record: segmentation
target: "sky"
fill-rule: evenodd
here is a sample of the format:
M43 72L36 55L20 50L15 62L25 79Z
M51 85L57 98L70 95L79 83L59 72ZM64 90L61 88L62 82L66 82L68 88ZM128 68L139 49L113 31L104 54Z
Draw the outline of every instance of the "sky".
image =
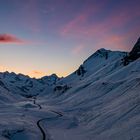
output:
M140 4L140 0L0 0L0 72L7 71L18 73L22 73L29 76L38 78L46 75L50 75L55 72L59 76L65 76L71 73L76 70L83 61L97 50L101 48L104 48L113 50L130 51L136 41L140 35L140 12L139 8Z

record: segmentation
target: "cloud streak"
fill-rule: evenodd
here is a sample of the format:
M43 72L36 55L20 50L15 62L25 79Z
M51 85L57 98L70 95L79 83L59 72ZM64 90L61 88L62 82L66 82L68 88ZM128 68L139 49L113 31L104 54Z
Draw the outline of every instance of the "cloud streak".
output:
M105 10L107 8L105 4L101 7L92 7L92 9L96 9L94 11L90 10L91 11L84 11L69 22L64 25L60 32L60 34L64 37L68 37L85 40L91 40L94 42L96 42L96 46L102 47L106 47L116 49L120 49L127 50L130 48L126 45L128 45L125 40L132 39L133 37L133 33L138 34L139 30L138 26L136 31L133 26L137 27L134 22L140 15L138 11L138 6L135 6L135 8L132 13L129 6L116 7L114 8L112 14L111 12L107 14L106 12L104 18L100 19L96 18L98 14L100 18L103 14L104 13L102 13L104 9L100 9L104 6ZM75 52L79 52L79 50L83 50L83 47L79 46L73 51ZM91 19L92 16L92 21Z
M106 0L100 4L96 3L95 3L92 5L87 5L87 7L76 16L63 26L60 32L61 35L64 36L72 34L77 35L78 33L78 37L80 33L82 35L86 34L88 29L89 29L90 25L90 24L94 24L89 20L91 20L91 16L93 20L96 16L96 15L100 13L101 9L105 7L106 5Z
M108 32L110 32L114 30L114 29L118 29L123 28L131 21L135 18L139 16L140 16L140 14L136 13L136 15L131 15L131 14L126 12L120 11L122 12L116 11L117 12L110 15L102 22L98 22L96 21L90 24L91 23L87 24L87 23L89 19L90 15L87 15L90 13L84 13L78 16L74 19L73 19L68 23L65 25L61 31L61 35L65 35L64 36L72 34L72 35L77 36L77 35L80 36L93 37L99 35L100 37L103 33Z
M27 74L32 77L37 77L38 78L46 75L46 73L41 71L35 70L34 70L29 73Z
M23 44L27 42L23 40L16 37L16 36L9 34L0 34L0 44Z

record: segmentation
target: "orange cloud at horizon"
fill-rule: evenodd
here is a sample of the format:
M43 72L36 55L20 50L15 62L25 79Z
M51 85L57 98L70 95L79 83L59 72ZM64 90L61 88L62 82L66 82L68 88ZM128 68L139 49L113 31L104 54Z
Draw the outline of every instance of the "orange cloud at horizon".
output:
M35 70L32 71L27 74L31 77L35 77L38 78L42 77L46 75L46 73L41 71Z
M27 75L33 78L40 78L46 76L48 76L54 74L53 72L45 72L37 70L34 70L26 74ZM54 73L59 77L64 77L68 75L68 74L72 72L64 72L66 73L63 72L61 73Z
M32 78L40 78L45 76L49 76L50 75L54 73L50 71L46 72L41 71L37 70L28 71L24 70L26 71L22 70L23 71L19 70L21 69L8 67L1 65L0 66L0 72L4 72L8 71L9 72L13 72L17 74L21 74L26 75ZM68 75L68 74L72 72L63 72L61 73L57 73L55 74L59 77L64 77Z

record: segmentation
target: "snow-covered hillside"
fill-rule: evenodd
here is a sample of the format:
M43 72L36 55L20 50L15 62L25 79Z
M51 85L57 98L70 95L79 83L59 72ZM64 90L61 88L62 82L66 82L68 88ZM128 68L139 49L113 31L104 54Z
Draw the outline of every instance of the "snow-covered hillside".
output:
M55 74L49 75L51 76L46 76L39 79L31 78L28 76L26 76L22 74L18 74L18 75L12 72L13 73L5 72L4 73L0 73L0 79L3 83L4 84L6 89L17 95L19 95L19 94L23 96L30 97L35 96L39 94L47 87L54 85L60 78L58 78Z
M77 140L140 140L140 67L140 59L139 52L140 50L139 39L130 53L101 49L97 51L86 60L83 63L75 72L64 78L59 78L54 74L50 76L46 76L40 79L28 78L30 77L19 74L5 72L0 74L0 139L5 140L9 139L14 140Z

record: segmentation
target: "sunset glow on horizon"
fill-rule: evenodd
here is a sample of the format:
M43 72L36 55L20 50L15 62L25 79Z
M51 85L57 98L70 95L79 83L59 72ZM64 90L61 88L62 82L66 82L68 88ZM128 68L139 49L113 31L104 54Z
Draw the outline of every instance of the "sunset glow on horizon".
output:
M88 57L97 50L101 48L104 48L112 50L129 51L133 46L136 41L140 36L140 14L139 10L140 0L105 0L103 1L95 0L29 0L1 0L0 5L0 15L1 19L0 26L1 26L0 33L0 72L7 71L18 73L22 73L29 76L38 78L46 75L50 75L55 72L59 76L65 76L69 74L79 67L80 64Z

